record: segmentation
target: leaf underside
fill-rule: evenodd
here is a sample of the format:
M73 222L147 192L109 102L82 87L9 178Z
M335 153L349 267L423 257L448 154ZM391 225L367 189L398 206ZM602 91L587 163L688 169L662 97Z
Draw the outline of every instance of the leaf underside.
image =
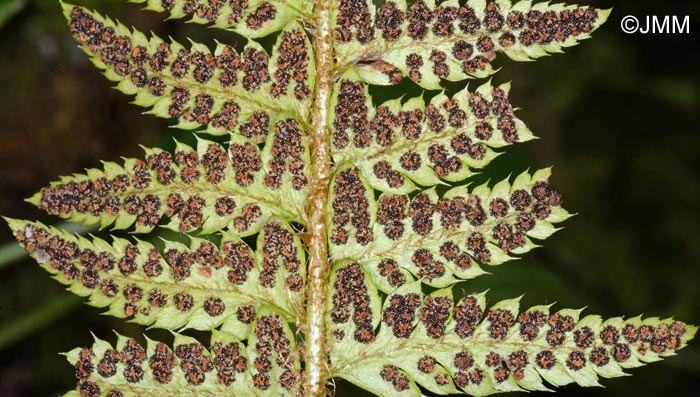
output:
M673 355L695 336L697 328L672 319L646 318L637 317L625 320L619 317L604 320L598 315L580 316L582 310L563 309L556 312L550 312L551 305L520 310L519 298L497 302L487 309L485 293L457 295L452 287L436 290L429 294L423 293L420 281L409 282L386 296L383 302L371 277L356 261L337 264L331 278L332 288L327 309L328 337L332 342L330 356L333 373L379 395L422 396L417 384L437 394L465 393L477 396L509 391L534 390L550 390L543 381L555 387L575 382L582 386L599 386L598 377L612 378L625 375L624 369L637 367Z
M154 116L173 119L177 128L224 137L226 145L197 137L195 148L177 141L174 152L148 148L143 159L129 159L58 179L27 200L48 213L73 221L139 233L141 238L77 236L37 222L6 219L18 241L45 270L74 293L110 314L139 324L171 330L175 339L171 346L148 339L145 346L118 334L116 346L96 338L93 345L66 353L79 383L67 396L228 395L285 396L302 395L305 318L311 308L305 301L308 239L310 232L326 227L331 268L325 311L328 378L341 377L380 396L421 396L424 389L437 394L486 395L504 391L542 390L571 383L598 387L598 379L624 375L623 370L671 356L693 338L697 328L672 319L581 317L581 310L550 311L550 305L521 310L518 298L486 305L485 293L457 292L456 283L486 274L488 269L524 254L558 230L557 224L570 217L550 182L550 168L475 187L467 182L511 145L536 138L519 118L509 100L510 84L478 83L449 96L445 93L373 103L369 85L392 85L406 77L427 90L442 90L445 82L487 77L496 71L492 65L499 52L516 61L530 61L586 40L608 18L609 10L526 1L498 0L401 1L337 0L331 3L333 70L317 72L313 41L317 26L313 2L297 0L129 0L153 11L237 33L250 40L238 47L217 42L213 51L204 43L182 44L137 31L82 7L63 4L64 13L82 50L115 86ZM317 73L332 73L334 84L327 109L331 168L324 224L311 224L307 206L317 177L311 151ZM158 225L185 234L177 241L147 237ZM212 332L208 346L182 332L189 329ZM254 39L276 34L271 54Z
M404 75L426 89L441 89L441 80L460 81L469 78L482 78L495 73L491 63L498 53L503 53L513 60L526 61L559 52L585 39L607 19L610 10L598 10L593 8L543 2L520 1L512 4L510 0L469 0L460 4L457 0L448 0L436 5L434 0L417 0L409 6L405 0L383 2L377 9L370 0L337 0L335 35L337 59L341 69L354 68L367 82L385 85L398 83Z

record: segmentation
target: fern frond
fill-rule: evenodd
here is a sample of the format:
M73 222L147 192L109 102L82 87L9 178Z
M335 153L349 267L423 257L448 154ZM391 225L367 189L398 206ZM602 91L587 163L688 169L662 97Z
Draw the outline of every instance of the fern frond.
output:
M416 383L437 394L466 393L479 396L500 392L530 390L549 390L542 380L559 387L574 382L584 386L599 386L598 377L610 378L624 375L624 369L636 367L673 355L695 336L697 328L671 319L646 318L638 317L626 320L618 317L605 320L593 314L580 319L580 310L565 309L550 314L550 306L538 306L520 312L518 298L499 302L486 310L485 293L468 295L456 301L451 288L438 290L430 294L423 294L420 281L410 282L387 296L380 312L381 300L369 275L355 262L336 267L332 278L333 288L328 307L329 339L334 341L331 352L331 364L333 373L379 395L420 396Z
M138 240L134 242L114 237L112 243L96 238L89 239L77 237L40 223L7 219L18 241L33 258L58 281L69 286L69 290L79 296L88 296L90 305L108 308L107 314L139 323L169 329L190 328L209 330L218 327L241 338L247 335L252 319L259 308L266 305L278 308L288 321L293 321L300 315L306 274L304 250L296 233L282 220L272 220L264 226L258 237L256 252L239 238L229 233L222 233L220 242L190 237L190 245L164 240L164 249L158 249L148 242Z
M421 97L408 99L402 104L401 99L391 100L375 108L371 102L367 87L355 72L347 72L336 84L331 104L334 110L332 136L332 155L335 162L339 164L346 162L355 164L372 187L381 191L400 194L408 193L416 189L414 182L420 185L429 186L443 183L440 179L452 182L460 181L474 175L474 170L483 168L500 154L492 149L534 139L533 135L521 120L515 117L513 108L508 99L511 84L502 84L496 88L487 82L471 92L465 88L450 98L443 93L436 96L427 105Z
M427 102L423 97L394 99L374 107L368 84L396 84L406 76L425 89L444 89L443 82L486 77L498 52L518 61L531 61L584 40L607 19L609 11L586 7L504 0L451 0L383 1L377 10L373 0L130 0L158 12L239 33L249 40L240 54L233 46L218 43L214 51L194 41L188 47L139 32L91 11L63 3L70 30L95 65L125 93L155 116L177 119L177 127L230 138L227 147L198 137L196 148L177 142L174 153L145 148L146 156L60 178L27 200L50 214L78 222L148 233L160 224L183 235L176 241L81 237L39 223L5 218L17 240L45 270L71 291L116 317L166 330L195 329L213 334L209 350L194 338L175 333L173 347L149 340L145 349L134 340L119 335L116 347L97 339L92 347L74 350L67 354L79 381L72 397L181 396L324 396L332 377L344 378L380 396L421 396L421 388L437 394L467 393L478 396L507 391L542 390L575 382L584 386L598 386L598 378L621 376L624 370L673 355L694 336L698 328L670 319L580 317L581 310L550 311L550 305L520 311L519 298L499 302L487 309L484 293L455 293L456 282L486 274L486 266L499 265L533 249L570 216L549 183L550 169L522 173L514 179L474 186L465 181L499 156L502 147L535 139L508 100L510 84L495 86L488 82L448 97L443 90ZM253 39L275 33L277 41L270 54Z
M280 30L290 21L295 20L307 19L311 16L312 2L299 0L147 0L128 0L133 3L146 3L146 9L158 12L167 12L172 19L187 18L192 22L203 24L210 24L214 27L233 31L245 37L262 37Z
M285 113L305 124L309 116L309 107L315 79L315 69L311 47L304 31L298 23L292 21L285 25L274 49L272 59L258 43L250 40L240 55L233 47L219 43L213 55L206 45L193 42L189 49L174 41L168 43L155 36L148 38L137 30L130 30L121 24L79 7L63 4L64 12L76 39L95 65L103 70L107 78L118 83L117 88L123 93L136 96L133 103L150 109L149 113L161 117L178 119L177 128L193 129L205 126L207 133L220 135L235 131L259 143L264 142L271 117Z
M76 390L66 393L65 397L79 397L118 396L125 397L146 395L171 396L223 396L227 395L256 396L270 396L295 395L299 379L300 362L293 333L278 313L269 308L263 308L251 321L251 336L247 346L237 337L226 332L213 330L209 349L193 338L175 333L172 349L165 344L148 339L145 349L136 340L119 335L115 347L97 337L91 347L77 348L66 354L67 360L75 366L75 373L78 380Z
M262 153L252 140L233 134L228 150L218 144L200 138L196 150L178 141L174 155L159 149L146 149L146 159L126 159L123 166L106 161L103 170L89 169L85 175L65 176L34 195L29 201L50 214L85 224L100 224L101 228L114 224L114 229L126 229L135 223L135 233L151 232L164 216L171 217L166 227L176 231L188 232L200 229L203 234L210 233L226 228L239 236L254 234L270 217L277 216L293 221L300 221L304 201L308 194L308 179L305 172L309 157L307 141L295 119L273 120L273 128Z
M558 230L553 224L561 222L571 216L561 206L561 197L549 186L550 169L539 170L533 174L523 173L516 178L512 185L505 179L491 188L486 184L470 189L464 186L452 188L440 198L434 188L421 191L414 196L385 193L375 200L370 186L356 167L347 167L339 171L331 187L331 200L329 205L333 210L328 219L331 258L335 261L352 260L362 265L381 291L388 292L416 278L433 287L444 287L462 279L470 279L486 273L481 265L499 265L514 258L510 254L522 254L537 246L529 238L545 239Z
M585 39L607 19L610 10L604 10L544 2L533 4L528 0L512 4L510 0L469 0L461 3L456 0L449 0L436 5L434 0L418 0L408 7L406 0L386 1L376 10L373 2L368 0L338 0L335 27L336 46L338 69L342 72L352 68L368 83L384 85L397 84L405 75L426 89L441 89L441 80L458 81L471 77L482 78L494 73L491 63L498 53L504 53L513 60L524 61L535 59L551 53L562 52L562 48L572 46Z

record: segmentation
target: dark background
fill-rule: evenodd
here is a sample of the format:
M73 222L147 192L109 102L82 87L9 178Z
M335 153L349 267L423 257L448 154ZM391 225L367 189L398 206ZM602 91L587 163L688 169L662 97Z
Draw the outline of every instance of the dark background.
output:
M511 96L520 116L541 140L515 146L486 169L487 176L497 178L554 164L553 183L563 195L565 208L579 214L565 223L565 228L521 260L492 270L493 274L462 285L465 290L480 291L490 287L490 302L524 294L523 307L557 301L557 307L587 307L587 312L610 316L673 316L689 323L700 324L700 127L700 65L696 29L700 29L700 10L697 1L589 1L599 7L616 7L609 21L588 41L566 50L567 56L555 55L529 63L515 63L500 56L494 64L504 68L492 78L495 84L513 80ZM100 160L119 161L121 156L142 156L138 145L171 147L173 134L181 139L185 133L168 129L169 121L141 115L142 109L128 104L130 99L115 91L78 49L55 0L19 1L20 11L8 14L6 0L0 0L0 91L0 215L58 223L22 200L58 176L98 166ZM57 353L91 343L91 333L113 342L112 329L135 337L144 333L146 328L103 316L68 293L33 262L26 259L10 260L15 253L8 228L0 228L0 396L57 396L74 387L73 368ZM700 343L694 342L676 357L630 372L635 376L601 381L605 389L583 389L574 385L559 389L562 396L695 395L700 388ZM162 16L133 5L106 0L89 2L97 9L145 31L213 44L212 37L240 44L245 41L236 35L181 22L161 22ZM618 24L624 15L690 15L691 34L647 35L622 33ZM407 82L399 88L379 88L376 95L387 96L421 91ZM345 383L338 381L338 396L358 396L363 393Z

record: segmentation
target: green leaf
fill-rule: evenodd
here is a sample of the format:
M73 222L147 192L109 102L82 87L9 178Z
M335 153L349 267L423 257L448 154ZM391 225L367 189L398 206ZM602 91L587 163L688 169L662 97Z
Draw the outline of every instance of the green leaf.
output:
M340 72L354 68L365 82L382 85L397 84L405 75L426 89L441 89L441 80L458 81L473 77L482 78L495 72L491 64L497 53L503 53L513 60L526 61L559 52L585 39L607 19L610 11L591 8L541 2L533 5L531 1L522 1L512 4L510 0L471 0L464 2L449 0L436 5L434 0L418 0L409 7L405 0L386 1L376 11L373 2L366 0L338 0L335 24L337 62Z
M226 332L213 331L209 350L194 338L174 333L173 349L162 343L148 339L145 349L134 339L119 335L115 348L107 342L96 338L92 347L77 348L66 354L67 360L74 365L78 383L76 389L65 395L71 397L104 395L130 397L144 395L174 396L235 395L277 396L298 384L299 361L293 337L287 325L275 311L266 308L253 320L255 332L251 334L251 343L245 345L237 337Z
M271 119L283 112L301 121L303 127L309 117L310 101L314 86L315 74L311 45L300 25L293 21L286 23L273 52L273 60L257 42L249 41L242 54L238 54L232 46L218 43L213 55L207 46L192 42L189 49L174 41L168 43L155 36L148 38L137 30L130 30L121 24L79 7L63 4L64 13L77 40L96 66L103 70L107 78L118 83L117 88L124 94L135 95L134 104L149 108L149 113L166 118L174 117L178 119L177 128L189 130L204 126L207 133L220 135L235 131L259 143L265 141Z
M436 291L428 295L421 292L420 283L416 281L405 285L387 296L381 314L381 325L377 332L368 334L363 343L351 343L352 348L339 348L348 344L349 336L336 342L330 354L333 374L381 395L409 392L397 386L395 378L406 379L411 388L413 380L436 394L462 393L478 396L500 392L530 390L548 390L542 380L559 387L574 382L584 386L599 386L598 379L625 375L624 369L635 367L673 355L695 336L697 328L671 319L613 318L604 321L598 316L588 316L580 319L580 310L562 310L551 314L548 306L538 306L520 312L518 298L499 302L486 311L485 293L469 295L455 303L451 288ZM332 310L345 316L329 317L330 331L342 327L348 336L363 326L359 318L380 316L373 306L368 312L359 302L380 300L369 278L355 277L352 284L334 284ZM387 364L393 377L385 377ZM352 301L353 305L340 306L344 301ZM340 277L341 270L336 270L336 277Z
M163 250L156 249L150 242L114 238L112 243L96 238L88 239L66 233L40 223L6 219L18 241L44 269L76 295L88 297L90 305L108 308L107 314L128 319L137 323L168 329L193 328L201 330L210 330L218 327L242 339L249 331L256 312L264 305L274 306L290 322L301 314L305 275L305 255L300 240L291 228L282 220L273 220L264 225L258 239L257 252L233 234L223 233L218 244L208 240L191 237L189 245L165 240Z
M570 216L561 206L561 197L549 185L550 169L539 170L533 174L523 173L511 184L505 179L491 188L486 184L472 188L461 186L450 189L440 198L435 189L424 190L413 196L384 193L375 201L370 187L356 167L346 167L339 170L332 184L329 206L332 210L327 219L330 238L330 253L333 261L355 260L370 274L379 289L387 293L415 278L433 287L445 287L463 279L470 279L486 273L482 265L499 265L513 258L512 254L522 254L537 246L531 239L545 239L558 230L553 224L561 222Z
M28 0L5 0L0 5L0 27L2 27L9 21L27 5Z
M276 309L267 307L262 309L257 319L257 325L248 342L249 355L252 363L253 381L255 392L265 396L297 395L300 378L300 355L296 348L295 337L288 325L276 311Z
M290 21L310 17L313 3L301 0L158 0L128 0L134 3L146 3L146 9L158 12L166 12L170 14L170 19L187 18L196 23L205 24L212 24L213 27L230 30L247 37L261 37L280 30Z
M308 145L295 119L281 119L273 122L273 131L267 138L267 144L261 154L255 143L241 136L233 135L228 151L218 144L200 139L196 150L178 141L174 156L160 149L146 149L146 160L126 159L123 166L108 162L104 163L103 170L89 169L85 175L65 176L34 195L29 201L48 213L86 224L99 224L102 228L114 224L114 229L125 229L136 223L135 232L143 233L152 231L164 216L171 217L166 227L176 231L185 232L199 230L203 235L227 228L230 232L243 236L256 233L268 218L276 216L293 221L301 219L303 202L308 194L308 179L306 175L308 160Z
M378 396L387 396L418 397L423 396L414 381L408 374L400 369L390 361L378 358L364 360L362 367L353 368L344 373L339 376Z
M510 83L495 87L487 82L471 92L465 89L450 98L442 93L434 97L428 105L421 97L408 99L402 104L400 99L392 100L377 107L372 106L367 87L354 72L349 72L340 78L335 88L331 104L334 110L332 136L332 157L338 163L348 162L356 165L373 188L385 192L404 194L417 189L414 183L425 186L441 184L443 180L455 183L475 174L475 170L482 169L501 153L492 150L515 143L533 140L533 136L524 123L515 117L513 107L508 100Z

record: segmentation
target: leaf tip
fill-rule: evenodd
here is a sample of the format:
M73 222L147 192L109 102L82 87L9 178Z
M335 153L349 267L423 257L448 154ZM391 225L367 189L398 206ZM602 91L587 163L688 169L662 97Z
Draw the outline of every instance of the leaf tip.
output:
M42 189L30 197L25 199L25 201L37 207L39 207L41 199L43 195L43 189Z
M2 217L8 225L10 229L14 232L18 231L20 228L24 226L27 222L22 220L12 218L4 216L2 216Z
M607 9L596 9L599 15L599 21L596 25L596 29L607 21L614 7L611 7Z

